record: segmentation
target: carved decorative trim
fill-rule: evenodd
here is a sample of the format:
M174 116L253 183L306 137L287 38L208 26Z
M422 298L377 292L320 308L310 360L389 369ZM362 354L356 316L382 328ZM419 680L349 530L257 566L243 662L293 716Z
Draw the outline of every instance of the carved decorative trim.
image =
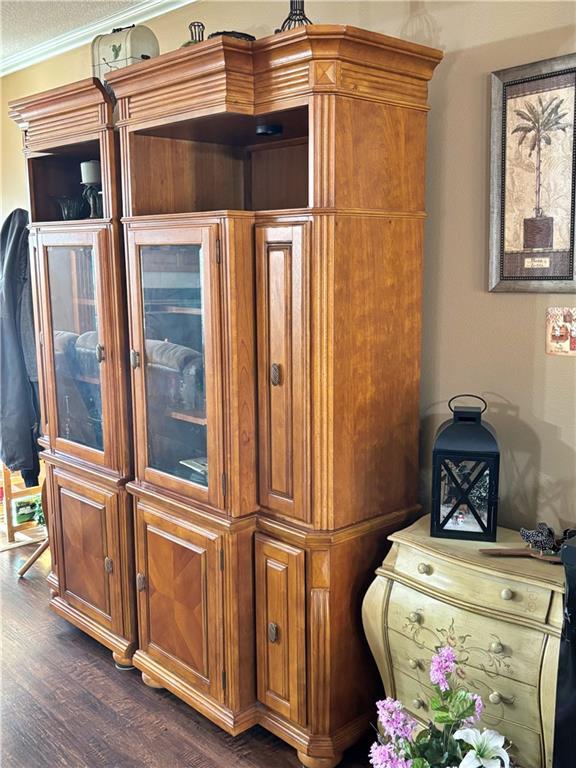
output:
M341 67L341 89L350 94L369 98L377 101L393 103L402 106L417 107L426 111L430 108L426 104L427 94L427 82L406 76L394 75L376 68L354 63L342 62Z
M27 152L39 151L52 145L68 143L82 140L97 133L113 127L111 99L98 80L91 78L73 84L15 101L9 104L9 114L24 132L24 145Z
M313 309L312 325L313 331L312 345L317 347L317 363L313 378L313 402L318 405L313 411L313 473L315 477L313 507L315 515L314 526L322 530L331 528L333 517L333 424L332 399L327 382L333 381L333 330L334 326L333 311L334 269L334 232L335 222L333 217L323 217L316 219L313 231L314 244L312 251L318 257L311 265L311 280L312 292L315 297L312 303ZM330 96L321 99L334 99Z
M328 733L330 728L330 669L331 665L330 648L330 609L329 605L330 593L328 589L311 589L310 594L310 642L311 652L309 657L310 661L310 728L313 733Z
M306 103L311 94L329 92L426 109L427 83L442 55L439 51L352 27L335 25L315 25L256 40L252 43L232 38L215 38L185 49L168 53L148 61L110 73L108 80L119 100L128 99L129 107L123 118L141 127L152 124L164 115L190 117L217 110L256 114Z
M310 130L310 141L314 158L313 175L313 206L321 208L334 208L335 164L335 148L336 140L335 133L336 97L331 94L314 96L311 103Z

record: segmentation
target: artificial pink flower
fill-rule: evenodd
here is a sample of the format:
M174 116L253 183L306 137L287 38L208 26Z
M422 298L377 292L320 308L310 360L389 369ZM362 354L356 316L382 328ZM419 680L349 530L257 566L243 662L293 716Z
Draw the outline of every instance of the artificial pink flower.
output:
M412 734L416 724L404 709L402 704L396 700L389 697L385 699L377 702L378 719L387 737L394 741L398 739L412 740Z
M474 701L475 705L475 714L465 720L463 724L466 727L473 725L480 720L484 710L484 704L482 699L480 695L476 694L469 694Z
M447 645L439 649L437 653L432 657L430 667L430 678L431 682L439 687L442 692L448 691L449 687L447 676L452 674L456 667L456 655L453 649Z
M399 754L396 749L395 745L391 744L383 744L374 743L371 748L369 755L370 763L374 768L412 768L412 760L405 757L403 753Z

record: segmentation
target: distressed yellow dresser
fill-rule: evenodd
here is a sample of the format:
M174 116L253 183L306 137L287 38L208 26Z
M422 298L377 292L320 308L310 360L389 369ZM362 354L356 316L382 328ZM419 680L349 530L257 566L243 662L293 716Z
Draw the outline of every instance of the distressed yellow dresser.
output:
M483 697L486 707L482 725L497 729L513 742L511 753L522 768L551 768L557 668L563 610L564 572L563 567L528 558L493 558L479 554L478 548L519 547L522 543L517 532L499 527L497 543L433 539L429 535L430 518L426 516L407 529L389 536L392 546L367 593L363 605L364 630L381 674L387 695L400 699L411 713L423 723L429 718L428 699L432 691L428 676L429 659L438 646L449 644L456 649L459 665L456 672L466 686Z

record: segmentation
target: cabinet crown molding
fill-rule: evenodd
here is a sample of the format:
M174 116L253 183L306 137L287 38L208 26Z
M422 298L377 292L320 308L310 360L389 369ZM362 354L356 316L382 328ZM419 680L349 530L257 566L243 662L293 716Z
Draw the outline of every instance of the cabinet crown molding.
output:
M61 145L74 141L74 137L81 141L88 135L113 127L112 112L113 108L112 97L105 89L101 82L95 78L88 78L71 84L22 98L9 103L9 115L25 133L25 148L30 151L46 148L52 145Z
M211 39L194 46L164 54L153 59L110 73L108 81L120 103L119 124L145 125L157 122L181 109L181 120L202 114L226 111L249 114L262 114L284 106L296 106L305 102L311 93L339 93L404 104L426 109L427 83L443 56L441 51L403 40L345 25L310 25L250 42L224 36Z

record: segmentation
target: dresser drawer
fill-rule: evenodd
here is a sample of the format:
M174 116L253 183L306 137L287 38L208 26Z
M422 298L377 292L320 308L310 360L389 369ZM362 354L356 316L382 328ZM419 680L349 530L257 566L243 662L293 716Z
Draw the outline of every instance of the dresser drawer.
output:
M539 709L538 688L499 675L493 671L489 672L482 668L478 669L465 662L457 667L455 678L457 682L471 692L479 694L484 701L486 716L490 716L495 723L505 719L525 726L535 731L541 731ZM388 629L388 639L392 663L395 668L405 672L425 686L430 686L429 667L433 651L425 647L421 647L392 629Z
M546 635L540 631L493 619L488 620L483 616L444 603L396 581L392 588L387 616L387 626L431 651L443 645L452 645L459 659L477 668L534 686L538 686L540 665Z
M457 560L450 562L410 547L400 546L395 565L395 571L429 588L471 604L479 603L484 607L501 613L522 616L545 623L547 617L552 594L551 590L542 587L524 583L513 578L493 576L489 573L467 568L464 562L460 565ZM481 584L481 594L479 594L479 584Z
M510 752L517 761L519 768L540 768L544 765L542 756L543 748L541 735L537 732L516 723L484 716L481 721L479 727L491 728L497 730L514 744ZM432 689L399 670L395 669L393 673L396 690L395 696L415 718L426 724L432 716L432 712L428 704L429 698L433 693Z

